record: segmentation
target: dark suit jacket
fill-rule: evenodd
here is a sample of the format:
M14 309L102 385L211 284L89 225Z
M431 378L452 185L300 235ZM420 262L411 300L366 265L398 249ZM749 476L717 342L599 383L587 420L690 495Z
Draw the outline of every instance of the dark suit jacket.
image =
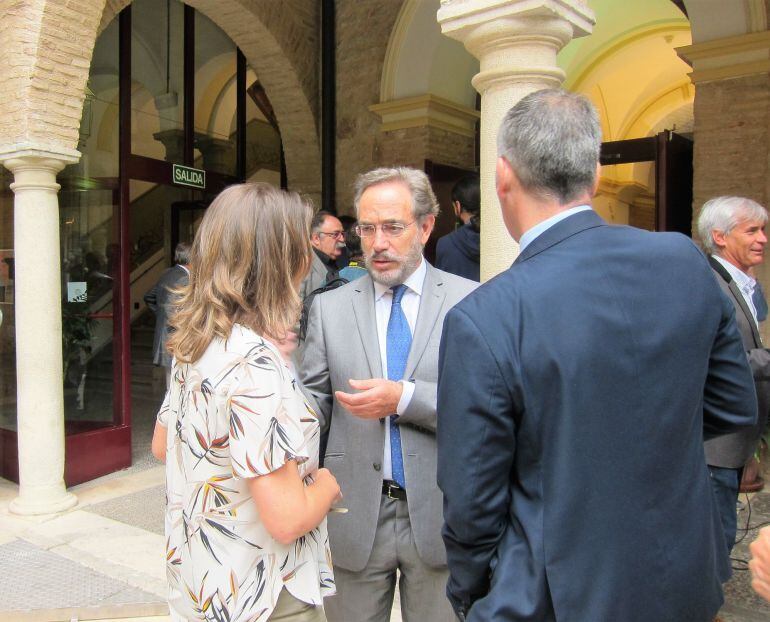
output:
M709 622L722 604L721 583L729 574L723 535L710 489L702 439L756 423L753 383L731 304L719 289L701 252L684 236L609 225L590 210L569 216L533 240L510 269L483 285L448 313L442 335L438 397L438 479L444 495L445 536L450 574L448 593L456 609L469 608L468 621Z
M189 280L188 271L179 265L175 265L163 272L155 286L144 296L144 300L148 307L152 310L156 317L153 345L153 364L170 368L172 363L172 358L165 346L169 333L168 319L172 311L173 303L173 297L169 291L188 284Z
M756 323L738 287L727 270L711 256L709 260L718 284L734 306L736 320L752 371L756 388L758 408L758 421L756 426L706 441L705 448L707 464L714 466L729 468L741 468L754 452L767 421L770 402L770 352L764 348Z
M465 225L438 239L436 250L436 267L447 272L461 276L477 282L480 280L480 234L469 225Z

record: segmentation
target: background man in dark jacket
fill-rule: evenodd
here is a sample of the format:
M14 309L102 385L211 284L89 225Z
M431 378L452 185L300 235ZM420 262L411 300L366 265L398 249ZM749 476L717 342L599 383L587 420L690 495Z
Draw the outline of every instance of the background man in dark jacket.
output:
M187 267L190 259L190 245L180 242L176 247L174 257L175 265L164 271L156 284L144 297L144 301L156 317L153 346L153 364L164 367L166 374L166 386L169 387L172 358L166 347L166 342L169 335L169 328L168 321L173 309L173 295L170 291L189 283L189 271Z
M698 232L709 259L717 282L734 307L736 320L753 374L757 393L758 411L758 425L734 433L709 440L705 443L706 458L716 499L725 533L725 537L728 553L734 545L737 528L736 505L744 465L754 452L767 422L770 399L770 354L764 347L758 330L755 297L757 283L750 272L762 263L767 239L764 231L768 216L767 211L755 201L740 197L723 196L707 201L702 208L698 220Z
M451 196L454 211L461 224L455 231L440 238L437 243L436 252L436 267L443 270L478 282L480 277L480 198L479 175L474 174L463 177L452 187Z

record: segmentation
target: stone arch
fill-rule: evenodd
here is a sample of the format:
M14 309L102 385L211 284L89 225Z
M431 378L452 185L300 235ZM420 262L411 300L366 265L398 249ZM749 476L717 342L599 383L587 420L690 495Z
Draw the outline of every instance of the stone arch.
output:
M460 42L442 35L436 16L440 4L439 0L404 0L388 42L380 86L380 101L385 102L432 93L470 109L475 109L476 90L471 86L471 78L479 71L478 60L468 53Z
M0 106L0 146L0 151L25 144L77 156L78 131L93 48L98 35L131 0L80 0L76 3L64 3L48 0L40 3L26 3L4 12L3 24L14 24L14 28L0 26L1 40L9 42L6 58L20 61L0 65L0 85L7 96ZM287 0L283 2L235 0L188 0L188 4L211 19L238 45L257 74L273 104L282 132L289 184L316 199L320 196L320 150L317 126L318 80L316 65L318 45L317 8L314 0ZM6 15L15 13L18 20L6 20ZM34 52L30 53L30 41L34 41ZM25 27L17 28L21 19ZM44 115L34 113L45 110Z
M59 154L69 159L76 159L80 156L76 149L83 103L93 47L105 0L80 0L75 3L49 2L0 2L0 41L4 42L0 49L0 54L5 60L0 66L0 86L4 94L3 102L0 106L0 153L30 149Z

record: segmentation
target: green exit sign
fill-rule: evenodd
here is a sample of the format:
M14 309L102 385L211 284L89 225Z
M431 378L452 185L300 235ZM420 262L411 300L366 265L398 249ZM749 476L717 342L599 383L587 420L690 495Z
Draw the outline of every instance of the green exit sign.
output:
M177 164L173 164L172 171L173 182L178 185L182 185L200 189L205 189L205 171Z

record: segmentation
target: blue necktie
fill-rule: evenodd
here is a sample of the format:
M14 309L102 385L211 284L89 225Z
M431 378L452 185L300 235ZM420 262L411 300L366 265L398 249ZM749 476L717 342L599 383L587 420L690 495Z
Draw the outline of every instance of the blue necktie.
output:
M387 375L389 380L402 381L412 340L412 336L410 328L401 306L401 301L406 290L406 286L402 284L391 288L393 296L386 337ZM389 416L392 477L394 481L404 488L406 488L399 426L395 422L395 416Z
M768 305L761 284L757 281L752 295L752 299L757 315L757 322L762 322L767 318L768 310Z

